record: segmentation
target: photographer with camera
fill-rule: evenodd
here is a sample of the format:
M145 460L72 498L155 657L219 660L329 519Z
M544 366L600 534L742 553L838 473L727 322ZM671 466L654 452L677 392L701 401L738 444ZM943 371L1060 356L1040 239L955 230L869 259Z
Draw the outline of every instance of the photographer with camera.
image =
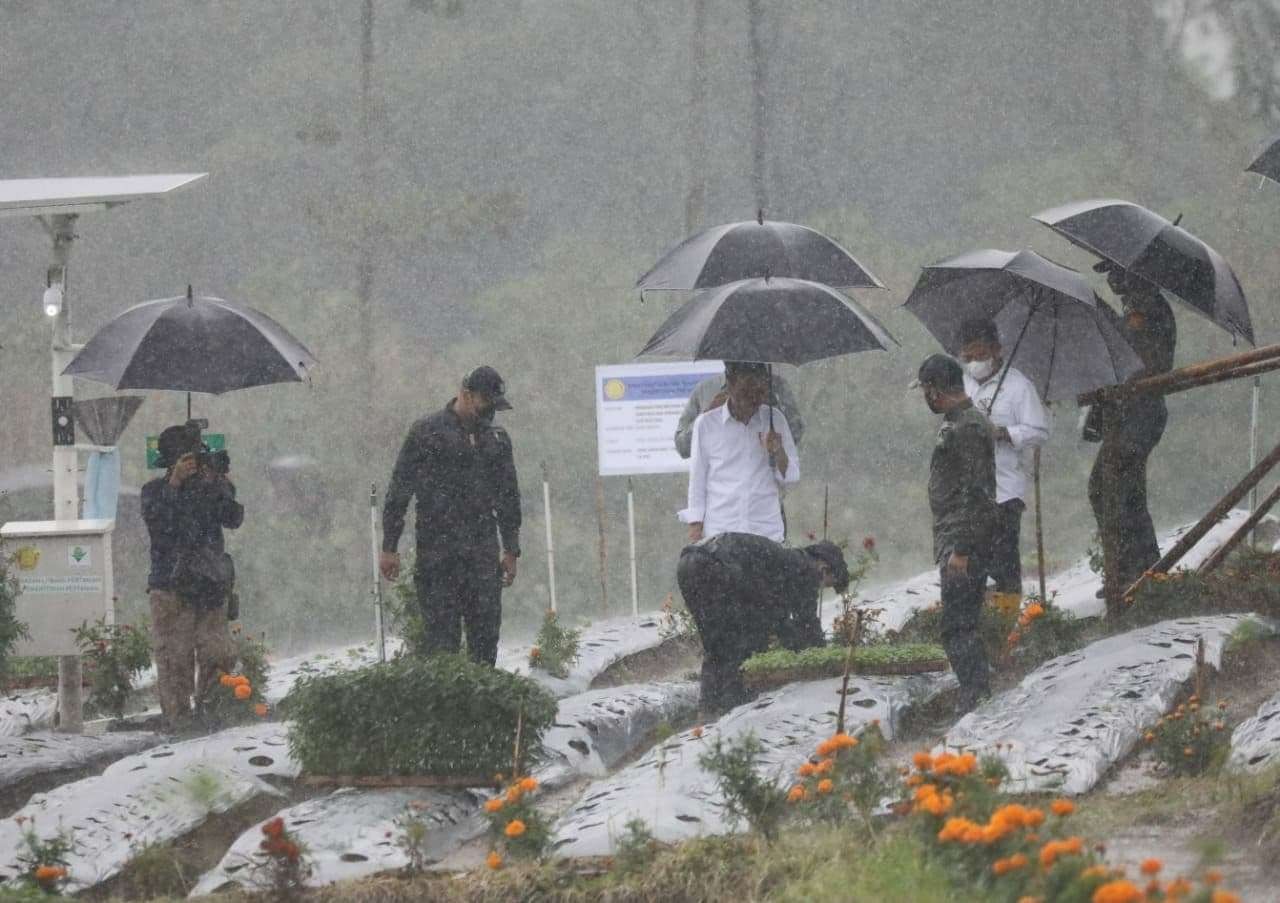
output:
M191 701L194 692L198 712L220 669L227 670L234 664L228 624L228 607L234 583L234 566L224 547L223 529L237 529L243 521L243 506L235 500L235 487L228 478L230 462L225 452L210 453L203 444L199 424L192 422L167 428L159 436L159 457L166 474L147 483L142 489L141 508L150 537L151 569L148 581L161 710L169 729L181 729L192 724Z

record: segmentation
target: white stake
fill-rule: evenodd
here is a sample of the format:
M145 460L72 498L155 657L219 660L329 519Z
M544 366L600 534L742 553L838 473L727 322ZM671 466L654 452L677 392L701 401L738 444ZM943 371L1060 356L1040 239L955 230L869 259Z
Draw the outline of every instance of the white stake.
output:
M553 535L549 484L547 467L544 461L542 465L543 481L543 490L548 570L550 599L550 611L557 612L557 597L555 575Z
M638 618L638 588L634 497L632 482L628 477L627 503L628 515L629 544L630 576L633 617Z
M371 533L371 549L373 572L372 592L374 607L378 658L379 662L386 662L386 655L382 592L379 562L379 553L376 484L372 484L370 497Z

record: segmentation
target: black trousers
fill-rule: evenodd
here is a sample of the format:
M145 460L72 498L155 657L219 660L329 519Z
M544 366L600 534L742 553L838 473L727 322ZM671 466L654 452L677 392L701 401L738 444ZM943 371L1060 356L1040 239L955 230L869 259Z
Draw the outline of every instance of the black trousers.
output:
M1014 498L998 505L992 540L990 559L988 567L988 576L994 581L996 591L1002 593L1022 593L1022 576L1020 546L1021 519L1026 505L1021 499Z
M470 551L444 557L419 555L415 571L415 587L425 629L424 649L427 653L460 651L464 626L468 656L475 662L492 665L496 663L501 617L501 578L496 547L478 553Z
M771 631L775 628L775 619L755 605L728 567L713 555L699 546L687 546L682 553L677 568L677 581L686 605L697 627L704 651L701 673L701 703L704 713L725 711L749 700L751 696L744 684L740 670L742 663L753 654L767 648Z
M941 633L943 645L963 693L980 694L989 691L989 668L985 650L979 632L980 619L982 614L987 576L987 565L976 556L970 555L968 573L958 577L948 576L944 559L940 570L942 601Z
M1144 430L1120 430L1104 437L1090 475L1088 492L1109 573L1104 575L1108 585L1121 593L1160 558L1160 551L1147 500L1147 461L1162 435L1164 423L1160 420Z

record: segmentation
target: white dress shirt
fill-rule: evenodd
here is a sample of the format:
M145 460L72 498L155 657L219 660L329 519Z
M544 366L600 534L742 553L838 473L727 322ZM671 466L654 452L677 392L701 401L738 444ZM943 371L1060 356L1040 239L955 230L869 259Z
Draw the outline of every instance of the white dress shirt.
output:
M1047 413L1032 382L1018 370L1006 365L1006 375L997 397L996 389L1000 382L1000 372L996 372L983 383L979 383L966 373L964 377L966 394L994 425L1007 429L1011 441L998 440L995 445L997 503L1002 504L1013 499L1027 500L1030 466L1028 459L1031 450L1047 441L1049 437L1049 425Z
M785 417L778 409L773 408L773 428L780 436L788 461L785 475L769 463L769 456L763 441L769 430L769 407L762 404L746 424L730 416L729 403L700 414L694 423L691 447L688 505L679 515L684 523L702 523L704 537L730 532L751 533L781 542L784 536L779 486L799 481L798 453Z

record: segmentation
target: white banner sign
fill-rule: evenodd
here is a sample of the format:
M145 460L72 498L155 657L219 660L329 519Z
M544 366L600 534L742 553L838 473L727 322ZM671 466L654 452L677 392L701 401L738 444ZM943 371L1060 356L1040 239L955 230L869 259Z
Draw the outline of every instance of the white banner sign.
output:
M718 361L628 364L597 367L595 371L599 472L602 476L686 472L689 463L680 457L674 446L674 437L681 414L695 386L709 376L723 373L723 363Z

